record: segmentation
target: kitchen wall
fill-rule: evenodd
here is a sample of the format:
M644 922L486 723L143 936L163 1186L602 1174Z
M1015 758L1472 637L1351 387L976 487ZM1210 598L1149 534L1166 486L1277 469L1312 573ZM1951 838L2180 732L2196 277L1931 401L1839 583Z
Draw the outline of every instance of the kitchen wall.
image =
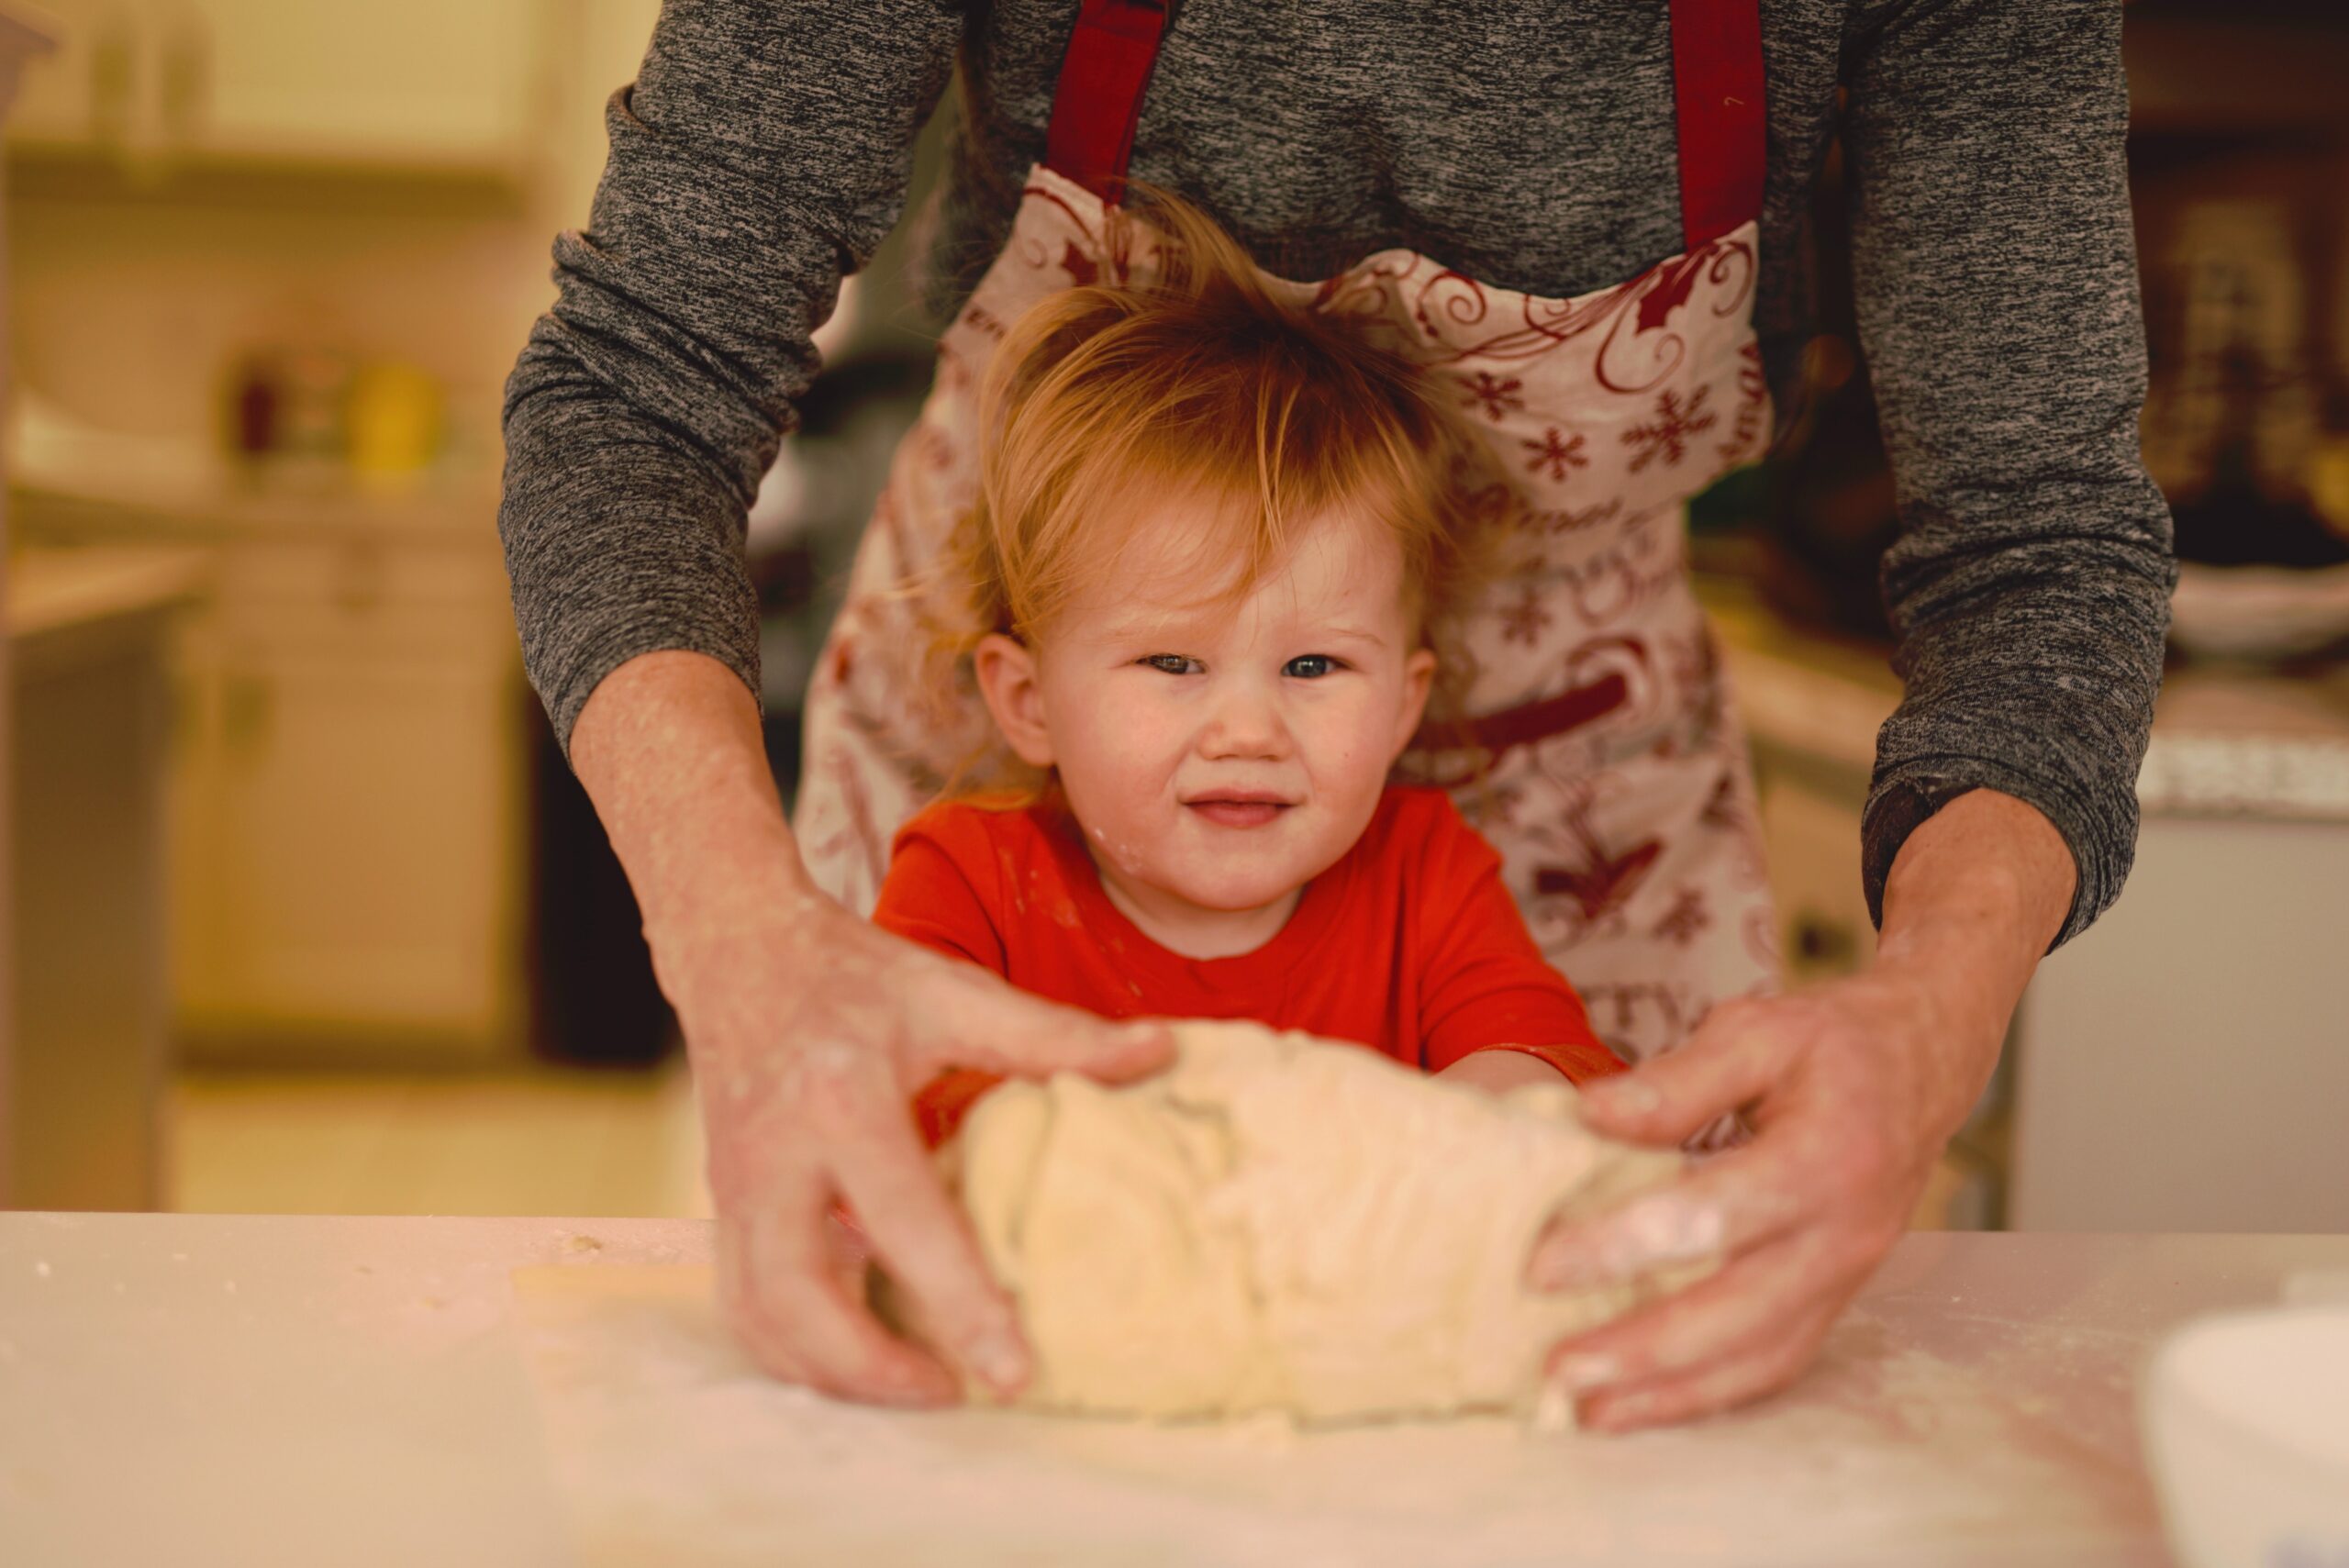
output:
M10 339L19 385L78 421L136 434L214 439L228 365L256 345L288 344L412 362L444 384L457 462L494 467L498 389L530 321L550 299L548 248L557 228L583 223L604 150L603 101L635 72L657 0L567 0L529 63L540 80L533 144L510 171L462 172L424 159L402 168L395 146L362 163L273 166L258 158L223 171L124 172L70 157L20 156L14 170L9 260L16 278ZM467 48L462 11L444 6L421 9L416 25L442 30L433 46L454 52Z
M16 296L13 337L17 385L76 421L123 432L211 441L219 427L228 369L242 353L268 344L330 348L358 358L408 361L441 382L448 398L454 460L465 467L495 466L497 390L529 325L550 296L544 261L552 228L526 205L490 193L422 186L333 206L292 205L266 193L247 200L192 202L173 195L56 192L20 197L13 227Z

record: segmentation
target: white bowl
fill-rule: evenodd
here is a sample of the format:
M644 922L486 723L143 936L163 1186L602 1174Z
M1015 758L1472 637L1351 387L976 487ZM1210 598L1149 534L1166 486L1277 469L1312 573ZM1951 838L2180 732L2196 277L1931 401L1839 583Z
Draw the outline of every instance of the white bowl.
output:
M2164 1341L2147 1373L2143 1407L2144 1438L2170 1542L2187 1568L2349 1568L2349 1307L2320 1306L2229 1314L2193 1321Z
M2181 565L2172 605L2170 642L2188 653L2217 657L2276 659L2313 652L2349 637L2349 565L2311 568L2254 566L2219 567L2188 562Z

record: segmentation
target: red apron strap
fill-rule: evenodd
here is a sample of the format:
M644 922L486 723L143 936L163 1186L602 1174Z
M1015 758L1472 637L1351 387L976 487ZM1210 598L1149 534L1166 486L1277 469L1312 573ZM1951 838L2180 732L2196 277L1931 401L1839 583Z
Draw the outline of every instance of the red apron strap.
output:
M1671 0L1678 151L1685 239L1691 250L1759 216L1765 162L1765 87L1758 0ZM1083 0L1056 87L1044 161L1058 172L1113 203L1127 174L1136 120L1166 24L1166 0Z
M1052 169L1115 205L1126 177L1141 102L1167 21L1165 0L1084 0L1062 67L1048 132L1045 161Z
M1679 167L1686 248L1692 250L1760 216L1766 156L1765 81L1758 0L1671 0L1671 14Z

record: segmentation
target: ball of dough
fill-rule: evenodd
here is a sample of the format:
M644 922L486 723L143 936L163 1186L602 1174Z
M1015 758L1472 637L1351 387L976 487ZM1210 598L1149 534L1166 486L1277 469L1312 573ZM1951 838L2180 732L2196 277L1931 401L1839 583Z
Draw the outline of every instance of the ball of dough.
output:
M1582 1128L1564 1082L1495 1095L1438 1082L1370 1051L1242 1023L1178 1024L1178 1061L1163 1074L1113 1089L1073 1074L1004 1085L980 1103L945 1158L994 1273L1016 1296L1038 1365L1021 1402L1048 1409L1176 1418L1284 1412L1308 1423L1531 1408L1546 1351L1563 1337L1624 1311L1656 1287L1628 1285L1560 1294L1532 1291L1522 1279L1532 1243L1552 1216L1588 1211L1675 1175L1681 1157L1602 1140Z

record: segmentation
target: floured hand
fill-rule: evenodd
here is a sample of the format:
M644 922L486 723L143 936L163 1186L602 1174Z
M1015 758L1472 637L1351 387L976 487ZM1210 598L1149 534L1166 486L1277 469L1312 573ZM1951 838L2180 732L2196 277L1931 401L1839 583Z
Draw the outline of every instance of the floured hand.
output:
M1587 1091L1583 1112L1595 1130L1643 1143L1675 1144L1729 1110L1744 1110L1755 1137L1674 1184L1587 1225L1556 1227L1535 1254L1535 1282L1572 1292L1699 1256L1727 1259L1713 1279L1558 1346L1552 1365L1557 1385L1579 1396L1586 1423L1616 1429L1689 1419L1761 1397L1788 1385L1812 1362L1831 1325L1901 1234L1940 1153L1976 1101L1997 1061L2008 1020L2042 952L2065 923L2075 888L2070 853L2052 825L2027 804L1987 789L1958 797L1911 834L1892 868L1877 957L1866 971L1784 996L1718 1006L1682 1049Z
M1123 1028L1018 994L992 974L879 931L813 891L781 808L751 695L731 669L702 653L669 649L630 658L597 684L573 727L570 756L635 891L658 979L680 1018L702 1103L717 1212L721 1304L739 1339L769 1373L851 1399L930 1405L957 1398L962 1369L1007 1392L1025 1382L1032 1362L1009 1303L981 1264L969 1229L920 1145L908 1106L915 1091L948 1064L1019 1074L1074 1069L1116 1079L1151 1071L1172 1051L1163 1027ZM861 1284L865 1244L936 1328L936 1355L891 1335L870 1313ZM864 1235L852 1235L831 1214L843 1200L856 1211Z
M913 1093L947 1066L969 1066L1015 1076L1074 1070L1114 1081L1152 1071L1172 1049L1163 1025L1113 1025L1018 993L992 974L884 933L811 893L698 945L674 992L693 1054L710 1150L709 1176L718 1216L720 1305L743 1344L770 1373L849 1398L918 1406L956 1399L961 1382L941 1355L1001 1392L1014 1392L1029 1376L1031 1360L1008 1298L986 1273L962 1213L945 1192L907 1109ZM920 1312L938 1355L890 1334L865 1307L856 1247L860 1240ZM838 1202L854 1211L863 1237L847 1235L830 1212Z

